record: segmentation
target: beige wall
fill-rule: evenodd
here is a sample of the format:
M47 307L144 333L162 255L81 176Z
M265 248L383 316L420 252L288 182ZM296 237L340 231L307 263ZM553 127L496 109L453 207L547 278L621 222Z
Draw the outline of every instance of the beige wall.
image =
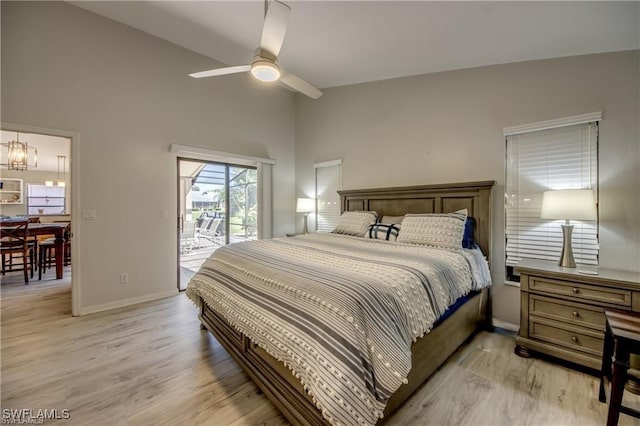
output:
M604 112L600 130L600 257L602 267L640 270L640 150L638 118L639 51L622 52L526 62L424 75L329 89L316 101L296 97L296 182L298 196L313 189L313 163L343 158L343 188L411 185L495 179L497 184L493 193L493 236L494 316L503 321L518 325L519 288L503 286L504 242L503 226L504 162L504 140L502 131L505 127L598 111Z
M172 44L65 3L55 2L2 2L2 122L76 132L79 136L76 159L77 173L74 177L79 193L74 234L82 253L80 269L81 305L84 312L169 294L176 290L177 249L176 244L176 158L168 152L169 143L192 145L228 152L276 159L273 171L273 227L275 236L294 230L294 95L278 87L260 85L244 75L197 80L187 77L188 73L217 65L209 59ZM79 221L81 209L96 209L97 221ZM129 284L119 284L120 272L129 272Z

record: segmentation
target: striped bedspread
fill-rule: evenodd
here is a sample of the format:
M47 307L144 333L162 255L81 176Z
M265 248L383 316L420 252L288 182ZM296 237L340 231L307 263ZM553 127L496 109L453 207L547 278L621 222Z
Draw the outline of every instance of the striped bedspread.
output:
M490 285L488 269L483 258L470 250L444 250L341 235L317 233L289 238L254 241L229 245L216 250L189 283L186 294L197 304L201 298L234 327L287 366L302 383L325 418L334 425L374 424L382 415L388 399L406 379L411 367L411 344L431 329L434 323L455 300L471 291Z

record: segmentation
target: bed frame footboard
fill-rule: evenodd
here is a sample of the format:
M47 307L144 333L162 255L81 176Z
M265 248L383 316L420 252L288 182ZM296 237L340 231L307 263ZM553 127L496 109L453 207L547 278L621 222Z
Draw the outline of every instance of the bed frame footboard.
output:
M312 425L328 424L300 383L284 364L278 361L228 324L223 318L213 311L201 300L202 309L200 316L201 324L209 330L263 392L289 421L295 425ZM408 383L400 387L388 402L382 422L401 406L464 342L475 334L477 330L487 325L490 304L489 289L484 289L470 299L449 317L412 346L413 365L408 378Z

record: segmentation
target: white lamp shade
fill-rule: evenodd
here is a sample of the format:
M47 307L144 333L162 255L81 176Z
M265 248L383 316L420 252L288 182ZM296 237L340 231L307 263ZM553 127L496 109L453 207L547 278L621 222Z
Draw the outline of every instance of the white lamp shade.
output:
M588 189L580 189L578 190L566 190L544 191L543 196L541 215L542 219L580 220L597 220L597 215L594 195L592 190Z
M296 212L301 213L310 213L314 211L315 209L315 200L312 198L298 198L297 201Z

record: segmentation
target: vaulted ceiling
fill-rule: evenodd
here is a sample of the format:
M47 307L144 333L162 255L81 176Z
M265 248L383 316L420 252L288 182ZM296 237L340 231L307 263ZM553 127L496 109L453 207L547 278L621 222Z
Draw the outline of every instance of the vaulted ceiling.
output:
M509 2L355 1L284 1L292 7L287 34L279 59L283 67L322 88L449 70L520 61L635 49L640 49L640 3L635 1L621 2L572 1L568 2ZM71 3L154 35L229 65L248 64L260 42L264 8L263 1L84 1Z

